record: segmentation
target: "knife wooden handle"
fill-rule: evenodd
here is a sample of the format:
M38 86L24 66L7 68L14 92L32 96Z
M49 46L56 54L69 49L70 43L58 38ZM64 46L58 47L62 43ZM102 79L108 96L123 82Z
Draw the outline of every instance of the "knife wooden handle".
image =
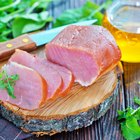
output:
M1 43L0 44L0 62L9 58L15 51L15 49L20 49L30 52L28 51L32 51L36 49L37 48L35 42L32 41L28 34L23 34L25 35L22 35L14 39Z

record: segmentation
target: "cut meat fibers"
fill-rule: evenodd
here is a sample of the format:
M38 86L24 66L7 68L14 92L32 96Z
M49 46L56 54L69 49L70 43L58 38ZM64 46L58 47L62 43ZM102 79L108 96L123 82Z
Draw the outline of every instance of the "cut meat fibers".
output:
M59 73L62 78L63 82L62 86L62 90L60 91L59 95L66 95L71 88L74 82L74 78L72 72L66 68L58 65L51 62L46 59L40 59L40 62L48 67L52 67L54 69Z
M47 84L45 80L35 71L32 69L19 64L14 62L10 62L2 68L2 69L6 71L8 75L18 74L19 76L19 80L17 80L15 85L14 88L14 94L16 98L14 99L10 97L5 89L1 89L0 92L0 100L9 102L12 104L24 109L31 110L32 110L36 109L40 107L46 102L47 96Z
M61 77L56 70L52 69L51 67L47 67L47 66L42 64L38 61L37 57L35 57L32 55L24 51L20 50L16 50L16 51L12 56L9 61L13 61L26 66L35 70L46 80L48 87L48 98L51 98L56 97L61 90L62 85L62 81Z
M68 27L67 27L48 44L46 46L46 55L48 59L50 61L60 65L64 66L70 70L71 70L74 76L76 82L80 83L83 86L88 86L92 84L98 78L109 69L115 67L115 66L121 58L121 54L119 49L116 44L113 37L112 36L106 29L100 26L78 26L72 25Z

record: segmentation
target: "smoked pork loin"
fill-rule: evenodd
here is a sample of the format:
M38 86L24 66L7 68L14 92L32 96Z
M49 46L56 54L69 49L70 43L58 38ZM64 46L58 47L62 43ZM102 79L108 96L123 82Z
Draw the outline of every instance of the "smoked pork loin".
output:
M47 98L51 98L55 96L56 95L62 95L67 94L74 82L72 72L67 69L63 67L52 63L46 60L48 59L45 58L43 59L36 56L37 57L35 57L28 53L24 51L20 50L16 50L16 51L12 56L9 61L13 61L18 63L32 68L36 70L45 78L47 83L48 83L48 89L49 97Z
M121 53L115 42L113 37L104 27L100 26L80 26L72 25L67 27L54 38L50 43L46 45L46 55L48 59L50 61L65 67L72 71L73 74L76 82L80 83L83 86L88 86L95 82L97 78L98 78L104 73L116 66L121 57Z
M54 69L59 73L62 78L63 82L62 86L62 90L60 91L59 95L66 95L71 88L74 83L74 78L72 72L66 68L58 65L51 62L46 59L40 59L40 62L48 67L52 67Z
M9 61L11 62L13 61L28 67L34 69L36 71L45 79L48 86L48 97L49 99L57 96L60 91L61 91L62 85L62 79L58 72L52 68L42 64L42 63L39 62L37 57L35 57L32 55L24 51L20 50L16 50L16 51L12 56Z
M4 70L7 74L8 75L15 75L15 74L19 75L19 80L17 80L15 85L14 88L14 92L15 98L12 98L8 95L6 90L4 89L0 89L0 100L5 101L6 101L23 109L32 110L36 109L42 106L46 101L48 95L47 88L47 84L45 80L34 70L30 68L24 66L14 62L10 62L1 69L2 71Z

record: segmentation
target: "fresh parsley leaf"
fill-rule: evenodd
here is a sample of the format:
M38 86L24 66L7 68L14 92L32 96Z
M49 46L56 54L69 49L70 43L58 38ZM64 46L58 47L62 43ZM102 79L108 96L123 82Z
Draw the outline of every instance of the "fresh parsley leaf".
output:
M6 6L11 4L12 2L13 4L13 0L1 0L0 5L0 7Z
M112 1L113 0L108 0L105 2L100 6L90 1L88 1L81 7L80 8L67 10L59 16L56 20L53 25L53 27L56 27L69 24L76 22L87 20L93 19L97 19L97 22L95 24L101 25L102 24L103 14L102 15L101 10L106 9L108 6Z
M46 25L47 22L51 22L52 20L52 18L48 16L48 12L47 11L43 11L45 12L42 12L38 14L35 13L33 14L24 15L16 18L13 22L12 28L13 36L16 37L20 35L28 32L35 31L42 28Z
M136 109L133 113L134 113L134 117L139 121L140 121L140 107Z
M140 107L139 107L136 109L135 110L129 107L127 109L123 111L119 110L118 111L118 120L120 121L122 134L123 134L124 138L128 140L135 140L140 138L140 127L138 121L140 121ZM136 96L134 99L134 102L138 104L139 106L140 104L140 98L139 100Z
M19 80L19 76L16 74L14 75L8 76L8 79L9 77L12 82L12 80L15 81Z
M16 83L17 80L19 80L19 76L17 74L13 75L8 75L6 71L2 71L1 73L0 71L0 89L4 89L3 90L5 89L10 97L15 98L16 98L14 94L14 87Z
M1 80L0 83L0 89L5 89L5 85L3 80Z
M0 22L0 41L4 41L8 40L8 36L11 32L10 28L9 30L8 28L6 24L7 23Z
M122 133L125 139L130 140L134 140L140 138L140 127L136 118L131 116L132 117L130 117L125 121L121 123L121 127Z
M134 102L139 105L140 105L140 99L138 97L134 97Z
M134 110L131 108L127 108L127 109L123 111L119 110L117 111L119 116L118 115L118 120L122 121L123 120L131 116L131 114Z
M14 94L14 89L12 85L11 87L10 83L6 88L7 91L10 97L11 96L12 98L16 98Z
M22 34L38 30L43 28L47 23L52 21L52 16L51 18L46 10L46 9L52 0L1 0L0 5L0 42L6 41Z

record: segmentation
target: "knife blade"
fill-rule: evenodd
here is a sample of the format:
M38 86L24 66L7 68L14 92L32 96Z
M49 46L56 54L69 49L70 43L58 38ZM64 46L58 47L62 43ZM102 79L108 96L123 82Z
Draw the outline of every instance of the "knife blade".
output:
M87 21L79 22L67 25L52 29L47 31L43 31L37 34L34 34L30 35L30 37L35 43L36 41L36 45L39 46L45 44L49 42L58 34L65 28L70 25L91 25L97 21L98 20L91 20Z
M43 45L49 42L65 28L70 25L91 25L97 21L96 18L95 20L91 20L79 22L71 24L70 24L56 28L55 28L48 30L33 34L25 34L11 40L4 42L0 43L0 62L9 58L15 51L15 49L21 49L29 52L34 50L38 47Z

